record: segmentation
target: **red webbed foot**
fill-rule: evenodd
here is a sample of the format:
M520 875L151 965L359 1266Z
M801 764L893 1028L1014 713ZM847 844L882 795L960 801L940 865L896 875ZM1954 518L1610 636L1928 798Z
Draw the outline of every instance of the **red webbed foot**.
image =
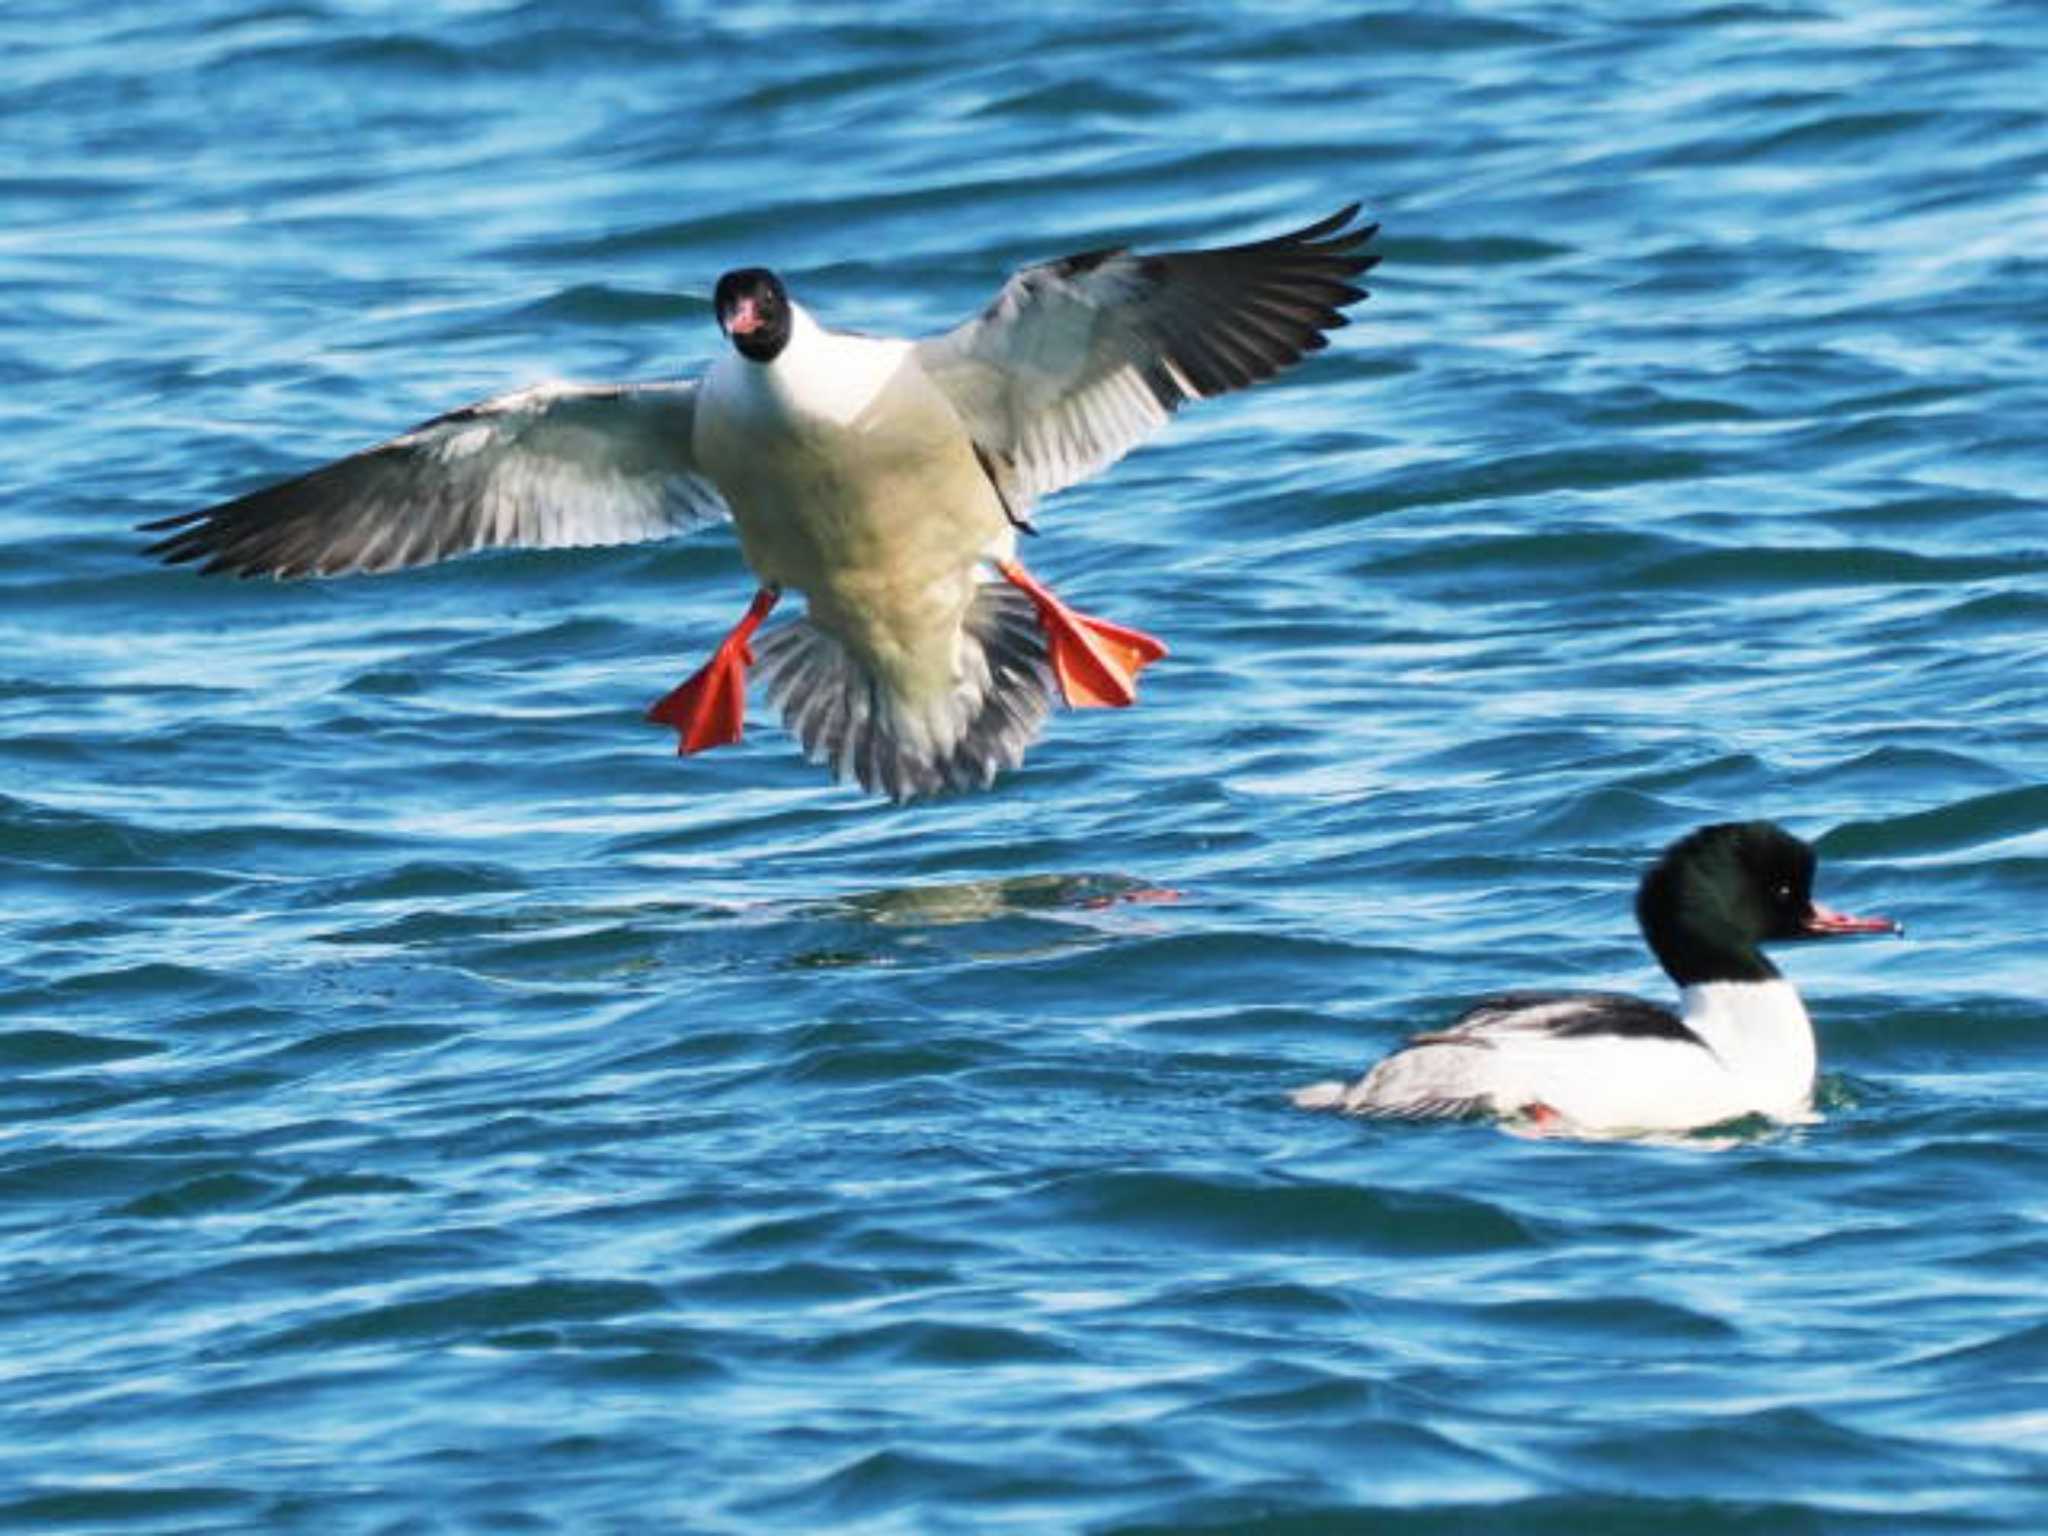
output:
M778 601L781 589L766 585L758 591L745 616L723 640L705 665L654 704L647 713L649 721L671 725L679 734L679 756L742 741L745 710L746 668L754 660L749 639Z
M1164 643L1144 632L1072 610L1014 561L997 561L997 572L1031 598L1047 637L1050 659L1063 697L1070 707L1127 707L1135 702L1137 677L1143 667L1169 654Z

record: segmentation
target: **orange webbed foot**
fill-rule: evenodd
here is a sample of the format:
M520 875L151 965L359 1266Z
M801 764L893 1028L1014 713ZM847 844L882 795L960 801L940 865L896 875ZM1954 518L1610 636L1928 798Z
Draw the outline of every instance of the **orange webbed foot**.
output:
M646 714L649 721L671 725L679 734L678 755L686 755L743 740L747 667L754 660L749 640L779 598L779 588L762 587L744 617L724 639L704 666L655 703Z
M1165 644L1147 633L1072 610L1014 561L998 561L996 570L1032 600L1048 640L1050 659L1062 695L1069 707L1127 707L1135 702L1137 677L1143 667L1169 654Z

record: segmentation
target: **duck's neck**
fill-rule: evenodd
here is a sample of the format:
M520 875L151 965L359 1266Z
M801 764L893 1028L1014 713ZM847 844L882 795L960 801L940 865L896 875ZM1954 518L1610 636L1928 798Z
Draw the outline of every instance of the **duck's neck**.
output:
M1667 922L1650 913L1641 922L1644 938L1668 975L1682 988L1715 983L1761 983L1780 979L1781 973L1753 941L1722 926L1692 916Z
M777 414L793 424L828 423L843 427L854 423L870 410L899 368L909 343L828 331L798 304L791 302L789 341L773 361L763 364L732 357L735 372L730 385L738 396L755 402L752 409Z
M1817 1052L1810 1019L1792 983L1776 975L1765 980L1721 980L1693 983L1682 987L1683 1022L1711 1048L1726 1070L1756 1083L1773 1102L1798 1103L1810 1095L1817 1064Z

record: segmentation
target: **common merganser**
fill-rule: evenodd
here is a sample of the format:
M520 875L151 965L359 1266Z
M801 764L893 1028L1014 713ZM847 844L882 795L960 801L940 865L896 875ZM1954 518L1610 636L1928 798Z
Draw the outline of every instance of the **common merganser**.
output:
M677 730L682 754L740 741L754 644L770 695L808 755L894 799L986 785L1022 759L1058 694L1072 707L1131 705L1139 670L1166 652L1151 635L1071 610L1018 563L1015 544L1038 500L1115 462L1187 401L1250 386L1323 346L1377 255L1359 254L1378 226L1352 227L1357 205L1287 235L1222 249L1152 255L1100 249L1020 269L976 318L918 342L835 331L818 324L768 269L728 271L717 283L713 307L731 347L698 381L617 385L545 384L438 416L394 440L220 505L143 525L164 535L148 553L214 571L287 578L398 570L490 547L599 545L670 536L729 513L760 590L708 663L648 711ZM806 616L753 639L786 587L806 594Z
M1812 1026L1795 988L1757 948L1764 941L1903 931L1889 919L1851 917L1811 898L1817 856L1809 845L1769 821L1705 825L1670 846L1640 882L1635 913L1647 944L1681 991L1681 1013L1626 995L1591 993L1513 993L1483 1000L1443 1030L1416 1035L1357 1082L1312 1084L1293 1095L1299 1107L1405 1118L1489 1115L1549 1134L1607 1135L1691 1131L1754 1115L1787 1122L1809 1116L1818 1056Z

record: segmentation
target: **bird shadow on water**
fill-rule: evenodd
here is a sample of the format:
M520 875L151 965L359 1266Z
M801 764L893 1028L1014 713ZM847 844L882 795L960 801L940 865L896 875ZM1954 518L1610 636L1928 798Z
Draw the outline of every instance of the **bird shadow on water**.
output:
M978 921L1010 913L1101 912L1123 904L1163 904L1180 900L1180 894L1122 874L1070 873L1017 876L880 889L841 898L813 909L885 925L949 924Z
M318 937L363 957L447 963L486 980L558 990L654 983L682 969L704 978L718 973L944 965L1030 959L1098 945L1149 925L1128 908L1178 902L1181 895L1121 874L1073 873L885 887L830 897L741 901L653 899L448 910L438 907L358 913Z
M849 948L805 951L790 962L803 967L900 963L929 944L932 930L973 929L966 941L944 944L947 957L957 961L1020 960L1091 946L1145 924L1121 908L1176 903L1181 894L1122 874L1070 873L1029 875L880 888L783 909L782 915L800 923L838 929L849 941Z

